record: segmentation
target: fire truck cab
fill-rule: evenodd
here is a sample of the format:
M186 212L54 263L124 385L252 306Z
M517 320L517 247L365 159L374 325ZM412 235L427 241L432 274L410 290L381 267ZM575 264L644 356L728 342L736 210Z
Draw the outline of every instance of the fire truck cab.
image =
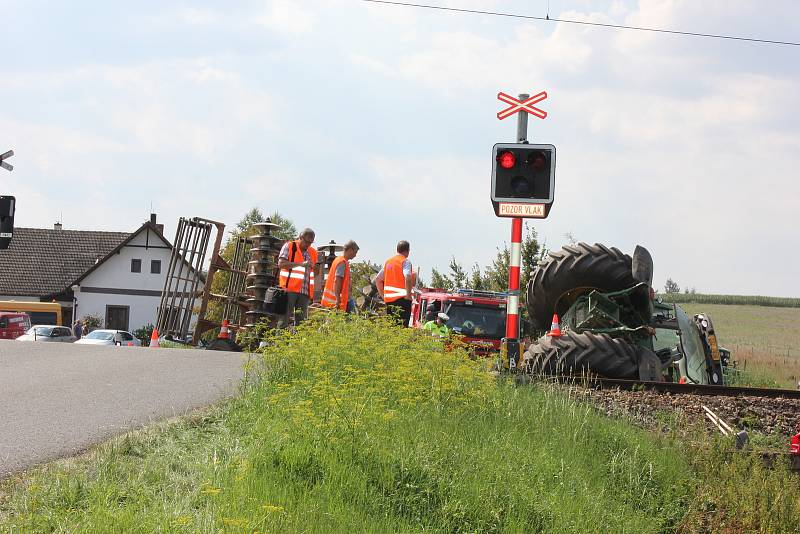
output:
M449 317L447 325L451 331L462 336L465 343L473 345L476 353L483 354L500 350L500 341L505 335L507 294L503 293L465 289L456 289L453 293L443 289L431 288L415 289L411 315L412 327L421 328L427 321L426 316L440 312L446 313Z

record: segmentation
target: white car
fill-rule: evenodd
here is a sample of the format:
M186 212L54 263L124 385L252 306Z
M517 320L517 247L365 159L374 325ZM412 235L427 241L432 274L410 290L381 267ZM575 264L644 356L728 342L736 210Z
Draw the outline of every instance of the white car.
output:
M106 345L116 345L127 346L131 344L134 346L141 346L141 341L129 332L120 330L100 329L91 332L74 343L79 344Z
M22 335L16 338L17 341L57 342L72 343L77 339L69 328L55 325L35 325L30 328Z

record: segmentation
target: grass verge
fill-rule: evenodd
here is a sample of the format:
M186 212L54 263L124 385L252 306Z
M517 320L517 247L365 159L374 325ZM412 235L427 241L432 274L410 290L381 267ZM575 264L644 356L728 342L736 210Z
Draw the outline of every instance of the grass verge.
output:
M729 443L716 442L709 448L684 445L668 436L651 434L620 421L604 417L568 396L547 388L516 387L490 377L483 362L470 360L460 349L445 353L437 340L375 320L349 319L333 314L305 323L295 335L277 334L237 398L191 417L115 439L79 459L57 462L3 482L0 488L0 531L17 532L609 532L709 531L721 525L744 530L796 530L800 528L800 485L783 468L767 469L758 458L733 452Z

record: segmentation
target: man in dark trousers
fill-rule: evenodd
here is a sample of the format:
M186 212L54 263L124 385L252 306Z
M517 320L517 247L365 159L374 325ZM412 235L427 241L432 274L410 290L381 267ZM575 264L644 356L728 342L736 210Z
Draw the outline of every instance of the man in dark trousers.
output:
M309 303L314 294L314 269L317 262L317 251L312 247L315 237L314 231L307 227L300 234L297 240L286 242L279 253L278 266L280 274L279 285L287 289L287 305L286 312L278 321L277 328L283 328L289 326L290 318L295 317L295 326L307 318ZM295 310L299 310L299 314L295 314Z
M76 320L73 325L73 334L76 338L76 340L82 338L83 328L82 324L80 320Z
M410 326L410 320L412 301L412 288L415 282L415 276L412 265L408 257L410 253L410 245L408 241L400 240L396 248L397 254L387 260L375 280L375 284L387 307L387 313L396 316L400 325L406 327Z

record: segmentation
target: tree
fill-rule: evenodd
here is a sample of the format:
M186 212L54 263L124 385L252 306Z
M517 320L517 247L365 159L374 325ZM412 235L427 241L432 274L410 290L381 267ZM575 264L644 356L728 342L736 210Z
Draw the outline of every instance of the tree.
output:
M485 283L479 264L476 262L473 266L470 277L470 281L467 287L477 290L485 290L486 288L484 287Z
M508 286L508 277L510 258L510 252L506 244L502 249L498 247L496 255L490 264L484 269L485 285L487 290L492 291L506 291Z
M521 248L521 274L520 289L524 294L531 276L538 263L544 260L547 255L546 247L540 245L538 241L538 234L535 229L527 223L524 224L524 233Z
M255 223L264 222L265 218L259 208L253 206L237 224L236 229L232 232L240 234L250 229Z
M678 293L680 292L680 288L678 284L670 278L668 278L665 284L665 293L669 294L672 293Z
M448 291L452 290L454 288L451 280L447 276L440 273L436 268L432 268L432 273L431 286L434 288L444 289Z
M275 211L269 217L271 222L279 225L280 228L275 229L274 234L275 235L283 240L290 240L298 237L299 233L292 221L287 218L282 216L279 212Z
M467 283L467 275L460 263L456 261L455 257L452 255L449 266L450 270L450 274L449 279L451 281L454 288L461 288L466 287Z

